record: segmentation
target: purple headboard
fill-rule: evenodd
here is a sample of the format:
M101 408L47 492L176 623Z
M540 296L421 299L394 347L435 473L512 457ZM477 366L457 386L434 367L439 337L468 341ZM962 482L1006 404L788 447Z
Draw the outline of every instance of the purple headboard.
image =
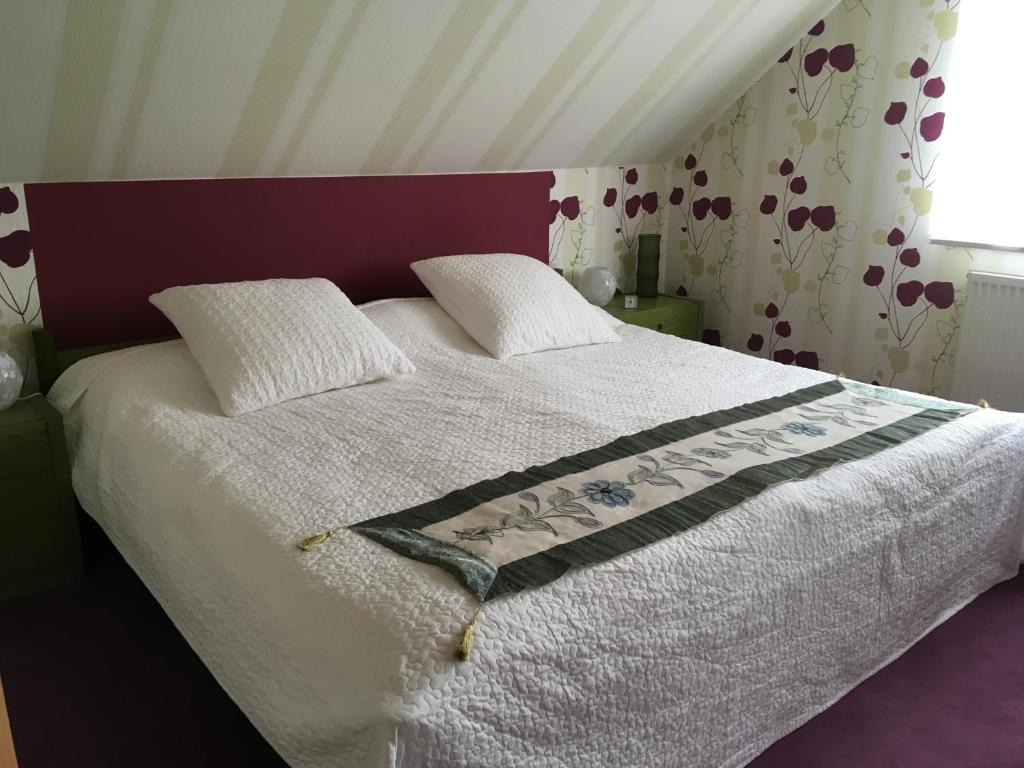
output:
M547 261L550 172L534 173L320 178L201 180L27 184L25 190L44 323L62 349L171 335L174 329L148 301L148 295L173 285L271 278L323 276L335 281L355 303L381 298L427 295L408 265L422 258L457 253L516 252Z

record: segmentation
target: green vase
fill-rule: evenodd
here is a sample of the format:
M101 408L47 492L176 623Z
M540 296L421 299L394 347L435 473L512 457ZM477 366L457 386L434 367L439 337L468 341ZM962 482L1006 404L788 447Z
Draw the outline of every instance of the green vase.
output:
M637 295L641 297L656 297L658 293L660 255L660 234L641 234L639 238L637 260Z

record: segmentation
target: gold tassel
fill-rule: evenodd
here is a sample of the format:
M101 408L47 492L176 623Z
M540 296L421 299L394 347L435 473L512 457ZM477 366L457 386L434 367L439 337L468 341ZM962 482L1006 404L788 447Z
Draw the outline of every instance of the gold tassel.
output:
M978 400L978 406L981 408L989 408L990 406L988 402L988 401L983 398Z
M465 662L470 660L473 644L475 629L475 624L481 608L478 608L464 630L460 639L455 648L455 658L459 661Z
M303 551L307 552L317 547L323 543L333 535L333 530L329 530L304 539L298 544L298 548Z

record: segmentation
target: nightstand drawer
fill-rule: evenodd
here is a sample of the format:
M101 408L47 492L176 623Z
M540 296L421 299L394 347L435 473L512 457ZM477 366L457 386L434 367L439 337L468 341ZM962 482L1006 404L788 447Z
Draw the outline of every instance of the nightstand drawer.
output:
M637 309L626 309L624 305L624 296L618 295L604 308L611 314L625 323L646 328L686 339L700 341L703 330L703 303L686 297L660 295L656 297L639 298Z
M52 473L27 475L5 481L0 488L5 503L0 508L0 590L11 587L11 579L25 577L62 567L68 560L69 545L77 547L76 536L69 536L68 523L74 524L73 510L61 511Z
M687 339L698 340L698 327L695 321L687 321L676 318L659 321L653 328L653 330Z
M0 454L4 457L0 463L0 480L50 470L52 462L49 438L44 429L36 429L30 432L8 432L0 431Z
M699 340L700 332L700 305L696 303L678 301L664 307L642 313L643 316L639 324L657 331L689 339Z
M678 336L691 340L700 341L702 334L702 305L694 302L685 302L669 327L674 329L665 332L673 333Z
M77 519L60 414L40 396L20 401L0 413L0 600L70 580L81 573L81 553L78 538Z

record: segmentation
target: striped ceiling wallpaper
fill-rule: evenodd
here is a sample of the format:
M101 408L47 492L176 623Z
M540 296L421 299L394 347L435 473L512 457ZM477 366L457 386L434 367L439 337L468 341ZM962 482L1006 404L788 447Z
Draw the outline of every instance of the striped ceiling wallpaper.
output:
M0 0L0 179L21 181L235 176L323 175L531 169L644 163L665 160L761 75L770 63L836 0L241 0Z

